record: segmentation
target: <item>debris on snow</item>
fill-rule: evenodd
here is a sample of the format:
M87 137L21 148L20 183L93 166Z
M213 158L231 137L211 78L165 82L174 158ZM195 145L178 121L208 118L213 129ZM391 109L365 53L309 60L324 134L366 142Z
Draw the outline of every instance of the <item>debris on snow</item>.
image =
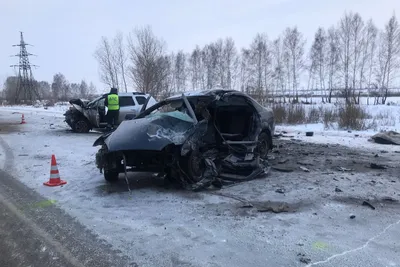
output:
M303 166L299 166L301 167L299 168L305 172L309 172L311 171L307 168Z
M377 169L381 170L386 169L388 168L384 165L374 163L370 163L370 168L373 169Z
M392 131L386 131L388 132L383 132L376 134L370 138L374 141L374 142L379 144L383 144L388 145L386 144L396 145L400 145L400 133L399 133Z
M367 201L363 201L362 205L365 206L367 206L374 210L375 210L375 207Z
M336 187L335 190L335 192L343 192L340 188Z
M354 169L350 169L342 167L338 167L338 170L344 172L354 171L352 170Z
M293 172L293 168L292 168L285 166L272 166L272 170L273 169L280 172Z
M281 188L277 189L274 191L277 193L284 194L285 193L285 189Z

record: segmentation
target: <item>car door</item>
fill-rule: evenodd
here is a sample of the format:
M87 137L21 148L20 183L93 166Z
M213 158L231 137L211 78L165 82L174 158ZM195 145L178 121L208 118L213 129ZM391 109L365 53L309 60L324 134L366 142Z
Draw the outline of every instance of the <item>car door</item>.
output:
M103 101L103 106L104 104L104 99L100 99L96 101L91 103L85 108L84 113L85 116L89 121L92 125L94 127L99 127L99 120L98 107L101 101Z
M120 108L118 124L120 124L127 116L130 117L135 117L137 113L137 110L135 102L132 96L119 96L119 102Z

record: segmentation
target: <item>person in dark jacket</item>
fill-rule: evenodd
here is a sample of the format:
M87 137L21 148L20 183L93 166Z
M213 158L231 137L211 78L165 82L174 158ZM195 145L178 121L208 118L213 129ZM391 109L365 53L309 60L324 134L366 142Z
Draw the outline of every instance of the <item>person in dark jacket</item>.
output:
M112 129L118 122L120 105L119 107L119 101L118 90L115 88L111 88L110 93L106 95L105 101L105 105L108 109L106 117L107 121L107 128Z

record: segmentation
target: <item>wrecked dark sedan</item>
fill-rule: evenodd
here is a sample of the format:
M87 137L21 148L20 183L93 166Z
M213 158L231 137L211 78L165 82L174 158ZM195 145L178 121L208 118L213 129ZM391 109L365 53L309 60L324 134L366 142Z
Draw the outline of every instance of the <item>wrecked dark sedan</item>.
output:
M252 179L265 172L268 151L272 149L272 137L274 133L274 119L272 110L262 106L249 96L241 92L232 90L207 90L209 91L189 92L168 98L145 110L145 105L141 112L132 120L123 121L115 131L103 135L94 142L94 146L101 146L96 155L96 165L104 175L105 179L110 182L117 181L120 173L135 172L148 172L163 173L168 181L174 181L186 186L223 184L222 181L236 181Z

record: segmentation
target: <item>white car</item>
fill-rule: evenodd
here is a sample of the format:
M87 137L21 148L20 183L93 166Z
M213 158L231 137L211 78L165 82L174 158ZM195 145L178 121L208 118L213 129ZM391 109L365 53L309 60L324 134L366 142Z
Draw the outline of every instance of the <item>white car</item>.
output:
M94 128L103 128L107 127L106 116L107 109L104 104L106 94L90 101L79 99L73 99L68 102L73 106L64 114L65 120L74 132L83 133L88 132ZM132 119L138 114L148 99L147 108L151 107L158 102L151 95L138 92L130 92L126 93L118 92L120 109L119 118L117 124L119 125L123 120Z

